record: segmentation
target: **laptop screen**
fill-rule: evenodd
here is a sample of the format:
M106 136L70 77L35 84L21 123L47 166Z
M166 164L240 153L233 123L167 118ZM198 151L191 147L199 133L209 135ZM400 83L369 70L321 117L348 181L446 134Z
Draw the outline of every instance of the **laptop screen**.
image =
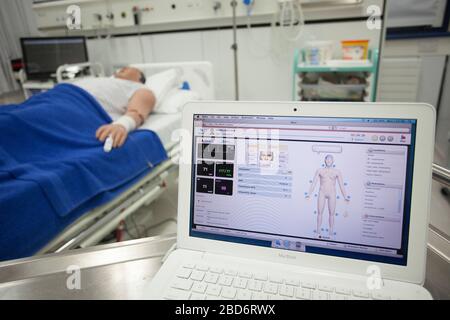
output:
M390 119L216 115L196 114L194 120L190 236L274 248L402 265L407 264L408 235L410 215L416 120Z

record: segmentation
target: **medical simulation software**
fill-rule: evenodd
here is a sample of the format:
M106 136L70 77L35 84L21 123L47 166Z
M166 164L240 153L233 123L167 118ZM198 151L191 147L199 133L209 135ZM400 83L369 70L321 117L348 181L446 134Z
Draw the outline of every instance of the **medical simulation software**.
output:
M190 232L191 236L306 252L406 265L416 123L414 119L319 118L303 117L259 116L195 115L193 125L194 132Z

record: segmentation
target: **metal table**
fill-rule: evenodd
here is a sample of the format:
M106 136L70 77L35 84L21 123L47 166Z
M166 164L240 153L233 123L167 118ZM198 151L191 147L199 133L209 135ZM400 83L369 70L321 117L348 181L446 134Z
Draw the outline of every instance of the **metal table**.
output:
M145 288L161 266L163 257L176 241L176 235L165 236L135 240L47 255L39 257L32 257L4 263L0 263L0 299L145 299ZM66 272L69 266L76 266L80 268L80 289L68 289L67 283L74 274Z
M145 289L162 264L161 259L176 241L176 235L158 237L142 239L71 251L39 257L33 257L0 264L0 299L145 299ZM450 299L450 265L440 257L429 250L428 253L426 281L425 286L436 299ZM67 279L72 275L66 272L67 268L73 265L81 267L80 278L81 289L67 289Z

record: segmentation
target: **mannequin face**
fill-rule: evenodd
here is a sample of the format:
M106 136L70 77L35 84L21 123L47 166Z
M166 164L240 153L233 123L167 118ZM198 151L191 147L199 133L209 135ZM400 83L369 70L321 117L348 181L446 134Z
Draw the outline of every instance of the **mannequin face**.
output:
M326 167L331 167L333 165L334 161L333 157L331 155L327 155L325 158L325 161Z
M140 82L141 75L141 71L139 69L131 67L124 67L116 72L114 76L119 79L127 80L136 82Z

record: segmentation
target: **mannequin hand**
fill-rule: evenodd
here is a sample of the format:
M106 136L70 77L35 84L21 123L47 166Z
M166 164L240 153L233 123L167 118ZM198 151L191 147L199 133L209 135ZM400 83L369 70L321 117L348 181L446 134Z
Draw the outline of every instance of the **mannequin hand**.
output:
M110 124L108 125L104 125L99 128L96 133L96 137L99 141L104 142L108 136L111 136L113 140L113 148L121 147L125 142L127 138L128 134L128 133L125 128L121 125L117 124Z

